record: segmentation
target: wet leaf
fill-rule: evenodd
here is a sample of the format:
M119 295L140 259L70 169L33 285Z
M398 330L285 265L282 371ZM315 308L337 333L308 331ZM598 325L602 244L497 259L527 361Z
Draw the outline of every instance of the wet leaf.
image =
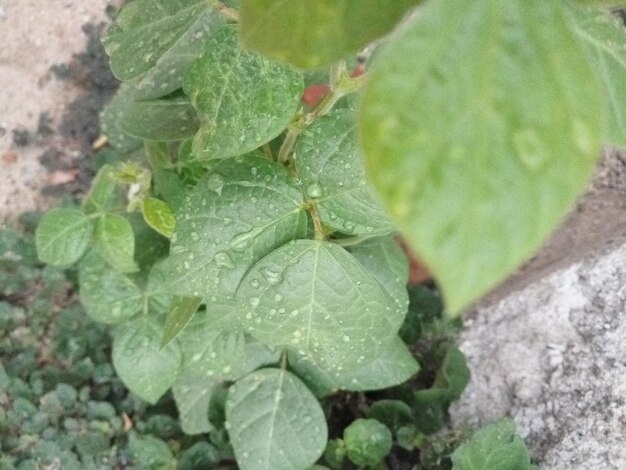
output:
M93 229L90 219L77 209L63 208L58 208L50 211L45 214L37 228L35 238L38 256L41 261L54 266L65 267L77 262L85 252L91 240Z
M391 451L392 443L392 437L391 433L387 427L375 419L364 419L360 418L351 423L344 431L343 438L346 450L347 457L354 463L359 466L373 466L379 464L387 454Z
M113 343L112 358L115 370L124 383L130 390L141 398L153 404L169 389L174 382L181 367L182 354L178 342L172 342L162 350L160 345L163 332L163 328L155 318L144 316L138 319L120 326L115 330Z
M342 111L319 118L303 132L297 143L295 150L295 163L297 172L307 196L315 201L320 218L325 225L339 232L356 235L382 235L392 233L395 229L379 205L374 199L370 188L366 183L363 165L357 143L354 117L353 113Z
M275 249L294 239L305 234L307 220L303 207L302 194L294 184L284 168L260 156L250 155L217 162L211 167L210 172L198 183L177 215L177 228L172 240L171 256L169 261L171 268L168 290L176 294L202 297L208 300L218 297L232 297L242 277L252 264Z
M297 468L306 468L314 464L323 453L327 439L327 429L325 417L319 403L303 383L288 371L277 369L262 369L242 378L230 388L226 404L226 415L229 426L228 430L239 467L243 470L291 470Z
M194 136L200 126L197 114L187 97L147 101L135 101L124 110L120 124L122 130L130 136L151 141L181 141Z
M88 315L93 319L100 322L111 324L119 323L129 319L138 313L142 305L142 293L135 283L126 275L114 269L105 262L101 257L94 253L90 253L81 263L79 275L80 297Z
M196 313L203 300L196 297L174 297L170 310L167 315L162 341L161 343L162 347L165 346L175 338L188 324Z
M395 386L406 381L419 371L419 365L410 352L400 339L395 339L379 356L362 365L339 371L331 372L320 369L314 362L302 358L296 353L289 352L289 362L294 371L309 387L318 396L325 396L338 390L361 391L378 390Z
M243 322L247 332L264 344L291 348L299 354L312 360L324 370L335 372L351 367L358 367L379 356L393 340L402 320L389 314L397 307L380 286L347 251L332 243L309 240L297 240L271 253L252 267L242 281L237 291L237 297L246 308Z
M534 252L569 209L586 184L599 155L603 107L599 83L582 47L569 25L563 2L464 0L452 2L428 2L414 19L381 50L370 70L360 109L360 132L369 176L393 219L439 281L449 313L456 314L504 278Z
M95 244L101 256L115 269L125 273L134 272L139 269L134 261L135 242L134 235L130 222L123 217L115 214L103 214L96 222L94 233Z
M200 115L202 126L194 141L194 155L202 160L235 156L254 150L278 136L292 119L298 107L303 89L303 78L287 66L272 62L252 52L241 49L236 28L231 25L220 28L207 42L202 56L193 63L184 81L184 89Z
M174 232L176 223L174 213L167 203L156 198L148 197L143 202L143 213L145 221L155 230L164 236L170 238Z

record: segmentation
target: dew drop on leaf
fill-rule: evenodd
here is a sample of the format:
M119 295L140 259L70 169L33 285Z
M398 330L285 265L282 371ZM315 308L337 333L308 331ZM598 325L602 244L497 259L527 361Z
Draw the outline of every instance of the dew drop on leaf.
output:
M307 194L312 198L318 198L322 196L322 189L320 185L316 183L311 183L307 188Z

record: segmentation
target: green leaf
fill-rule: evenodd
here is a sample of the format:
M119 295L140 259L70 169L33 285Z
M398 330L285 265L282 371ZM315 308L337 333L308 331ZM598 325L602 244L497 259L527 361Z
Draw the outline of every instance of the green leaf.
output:
M296 373L309 387L318 396L325 396L338 390L359 391L366 391L384 389L403 383L419 371L419 365L410 352L400 339L396 338L379 356L361 365L340 371L325 371L321 369L313 362L293 353L289 352L289 363Z
M179 337L184 357L184 366L180 376L189 375L221 380L233 380L241 376L246 363L246 341L244 335L237 331L238 327L234 303L220 303L207 303L207 311L197 313L192 319L187 328L180 333Z
M202 126L194 141L194 154L199 159L224 158L239 155L253 150L275 138L284 130L296 112L303 89L303 78L287 66L271 62L257 54L240 49L236 26L229 25L221 28L206 43L203 55L193 63L184 81L184 90L201 116Z
M144 219L142 214L137 212L128 214L128 218L133 228L135 236L135 245L142 248L136 251L135 256L135 260L143 272L149 268L157 261L168 255L169 247L169 242L167 238L158 233L149 226Z
M209 303L206 311L200 311L192 318L187 328L182 331L179 336L183 357L183 367L173 387L174 396L184 432L188 434L197 434L209 432L213 429L208 416L209 403L214 389L222 380L234 380L246 371L246 341L241 333L236 332L237 326L233 303Z
M302 68L321 68L355 53L372 41L390 32L412 6L420 4L420 0L319 0L312 2L305 0L243 0L241 4L242 41L246 46L279 60L288 62Z
M562 2L504 0L496 3L489 0L430 1L376 58L361 100L360 129L369 175L392 217L437 278L450 313L456 314L499 282L534 252L565 214L585 186L600 153L600 139L603 105L599 82L567 20Z
M152 404L156 403L161 396L172 386L181 367L182 354L178 342L172 342L162 350L160 346L163 330L158 321L151 317L144 316L134 321L120 326L115 330L112 351L112 358L115 369L118 375L129 389L141 398Z
M174 98L149 101L135 101L125 109L120 124L123 131L130 136L153 141L180 141L194 136L200 126L197 114L187 97Z
M344 431L343 438L345 445L348 458L357 465L362 466L373 466L381 462L386 455L391 451L392 443L392 437L391 433L387 427L375 419L364 419L360 418L351 423Z
M242 281L237 291L237 297L247 308L243 321L247 332L264 344L292 348L302 356L315 362L324 370L336 373L351 367L358 367L379 356L392 341L402 321L389 313L395 309L395 305L382 288L361 266L351 254L335 244L313 240L298 240L276 250L253 266Z
M80 298L89 316L96 321L111 324L119 323L127 320L137 314L141 308L142 302L142 293L135 283L126 275L112 268L99 256L91 252L81 263L79 274Z
M456 449L452 455L453 470L531 470L531 466L529 453L523 441L516 432L515 423L511 420L506 419L489 425L477 431L471 439Z
M120 87L109 103L105 107L101 113L100 120L102 132L108 139L109 144L114 148L123 154L131 152L140 148L143 142L139 139L126 134L121 127L121 123L127 110L134 104L134 95L136 91L133 86L124 83Z
M441 299L438 294L426 287L417 285L408 287L409 301L409 308L404 322L399 333L400 337L408 344L412 344L418 341L424 332L428 331L432 326L437 324L439 320L444 323L448 321L442 318L443 306Z
M98 172L91 184L90 190L83 203L83 209L88 214L99 212L104 212L115 209L121 206L122 202L121 194L115 180L112 177L116 169L111 165L105 164Z
M303 132L297 143L295 150L295 164L298 175L302 182L302 186L308 196L315 201L320 218L325 225L340 232L356 235L384 235L394 231L394 227L373 197L371 190L366 184L363 166L356 138L354 114L350 112L336 112L317 120Z
M469 382L470 374L464 355L456 346L449 346L432 387L414 392L413 401L413 407L415 418L415 427L424 434L432 434L440 430L448 420L448 409L451 403L459 398Z
M350 248L350 252L360 263L379 283L397 305L396 314L403 322L408 311L409 299L406 285L409 277L409 263L406 255L393 237L381 237L367 240Z
M213 392L218 383L215 379L206 377L198 376L185 375L178 378L172 387L172 391L177 407L182 430L185 434L194 435L208 433L213 429L213 425L209 421L208 413L210 400Z
M128 4L122 9L113 26L102 40L111 61L111 69L117 78L124 81L140 77L147 72L152 71L151 77L159 79L159 83L172 70L176 71L172 74L180 77L181 72L176 65L177 55L191 52L193 54L202 43L207 31L211 29L211 23L220 23L211 15L205 15L210 6L206 0L138 0ZM177 82L170 77L165 83L168 84L166 92L172 91L170 84ZM199 34L198 42L189 37L189 34ZM189 63L189 58L185 58L182 63Z
M301 194L284 168L260 156L251 155L217 162L192 192L177 215L177 228L172 240L170 263L172 267L168 289L175 294L203 297L207 299L232 296L245 272L258 260L289 241L305 234L307 221Z
M330 467L334 469L339 470L343 468L345 458L346 450L342 439L330 439L328 442L324 452L324 458L326 462Z
M136 99L152 99L164 96L182 87L185 74L195 59L201 55L204 44L209 36L216 30L225 23L225 17L213 9L209 9L209 5L206 1L205 6L206 10L198 14L193 22L189 24L187 30L181 35L176 40L163 55L161 55L154 67L135 79L136 93Z
M142 211L146 222L155 230L166 237L171 237L174 232L176 223L174 213L168 204L156 198L148 197L143 202Z
M184 201L184 198L188 188L180 174L170 170L158 169L152 172L152 178L157 192L162 198L175 212L179 211Z
M202 299L195 297L174 297L174 298L166 319L161 346L163 347L170 343L189 323L197 311L202 302Z
M401 427L411 425L413 421L413 414L411 409L404 401L384 399L376 401L372 404L369 410L368 417L377 420L389 428L392 432L396 433Z
M290 470L298 468L306 468L314 464L323 453L327 439L326 419L317 400L299 379L287 371L278 369L262 369L244 377L230 388L226 405L226 413L229 433L239 467L243 470Z
M94 233L95 244L101 256L116 270L126 273L138 271L138 267L134 261L135 241L132 227L128 220L121 216L114 214L103 214L96 222Z
M170 469L172 470L176 468L175 460L171 450L164 441L149 435L140 436L134 431L130 433L128 445L131 453L134 459L134 467L141 470L165 470Z
M46 213L42 219L36 230L35 239L38 256L41 261L54 266L65 267L77 262L85 252L91 240L93 229L90 219L77 209L63 208L57 208Z
M605 95L608 99L607 124L604 137L612 144L626 147L626 89L623 85L623 77L626 72L626 30L623 23L610 12L593 10L586 8L577 8L570 4L573 21L573 28L589 52L595 70L602 81L605 89Z

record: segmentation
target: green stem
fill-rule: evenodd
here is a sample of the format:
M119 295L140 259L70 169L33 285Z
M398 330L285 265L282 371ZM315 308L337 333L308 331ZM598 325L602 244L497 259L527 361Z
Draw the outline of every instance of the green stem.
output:
M278 158L278 162L286 165L293 152L297 139L304 129L318 118L330 112L338 101L343 97L358 90L363 82L363 76L353 78L348 75L345 61L342 61L330 68L330 91L311 112L304 115L298 114L292 123L289 125L287 133L279 151Z
M287 366L287 352L288 351L284 350L281 352L280 361L280 368L284 370L286 370Z
M317 211L317 207L314 201L309 201L308 207L314 226L315 235L315 239L321 241L325 240L326 237L324 231L319 215Z
M229 20L233 22L238 23L240 20L238 11L228 6L222 1L211 1L211 5L215 8L224 16Z

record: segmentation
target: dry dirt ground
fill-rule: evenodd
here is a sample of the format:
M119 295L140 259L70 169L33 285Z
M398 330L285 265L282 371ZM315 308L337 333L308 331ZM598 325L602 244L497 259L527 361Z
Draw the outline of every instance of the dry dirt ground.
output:
M41 193L44 188L66 183L65 189L76 191L81 179L88 176L81 174L79 160L90 150L86 139L93 138L98 109L115 85L105 72L101 78L88 68L102 68L102 55L96 37L107 22L106 10L112 2L105 0L0 0L0 109L0 225L12 221L23 211L49 207L54 201L50 190Z

